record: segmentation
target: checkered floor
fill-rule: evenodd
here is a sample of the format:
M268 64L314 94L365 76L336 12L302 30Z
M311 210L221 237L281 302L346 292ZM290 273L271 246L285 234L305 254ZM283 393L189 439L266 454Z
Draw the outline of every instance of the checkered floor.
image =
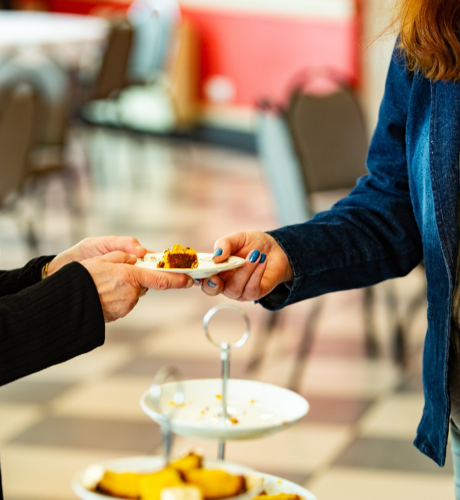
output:
M373 359L365 355L362 291L339 293L295 305L279 314L270 335L266 333L271 314L254 304L243 304L253 324L250 342L232 357L232 375L294 387L311 402L311 411L299 425L263 440L228 443L227 459L303 484L321 500L361 500L454 499L450 456L445 468L439 469L411 445L423 406L421 383L421 359L426 321L425 303L418 309L408 325L404 325L408 346L408 365L404 371L392 360L395 313L389 314L386 298L390 289L398 296L398 317L406 321L409 301L424 289L423 273L417 268L409 277L376 287L377 305L374 315L380 353ZM219 376L218 352L206 341L202 329L202 317L210 307L227 299L211 299L196 288L183 291L149 292L127 318L107 326L107 344L91 353L0 388L0 448L6 500L74 500L70 486L71 476L86 466L106 459L161 453L161 438L158 427L142 413L138 400L162 365L178 366L186 379ZM161 250L175 243L188 244L202 251L211 251L216 237L241 229L258 228L267 230L276 226L273 206L256 157L214 148L129 136L116 131L75 130L71 157L74 169L80 174L79 197L85 208L84 215L76 217L68 211L60 178L50 178L37 195L21 207L34 213L40 236L40 253L59 252L84 235L132 234L150 249ZM11 217L0 216L0 269L20 266L30 256ZM310 354L296 363L305 329L312 324L316 306L321 306ZM176 438L175 451L191 446L203 448L209 458L218 455L216 442ZM240 325L225 317L212 324L215 329L225 335L237 335Z

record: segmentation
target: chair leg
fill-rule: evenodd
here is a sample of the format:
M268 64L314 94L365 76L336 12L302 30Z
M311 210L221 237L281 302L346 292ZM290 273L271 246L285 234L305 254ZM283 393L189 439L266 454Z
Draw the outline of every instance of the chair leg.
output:
M274 328L279 318L279 312L275 311L276 312L269 312L267 316L267 320L265 325L263 325L260 336L254 347L250 360L247 367L247 372L257 371L260 367L264 357L266 350L266 346L274 330Z
M294 364L288 384L288 388L294 391L298 391L300 384L302 375L305 369L309 352L310 352L317 323L324 304L324 298L320 297L314 301L301 341L299 345Z
M378 358L380 351L375 331L373 314L374 316L375 291L371 286L364 289L364 331L365 351L368 358Z

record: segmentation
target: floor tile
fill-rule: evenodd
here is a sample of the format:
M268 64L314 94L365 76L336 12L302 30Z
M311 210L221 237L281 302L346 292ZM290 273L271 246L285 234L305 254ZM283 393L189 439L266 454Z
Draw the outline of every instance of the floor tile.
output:
M15 437L11 442L12 444L82 448L124 452L130 452L134 454L150 453L161 441L161 436L158 426L152 422L133 422L97 419L64 417L51 417L38 422L23 433Z
M306 398L310 405L310 409L307 415L304 417L303 422L331 423L336 424L352 424L356 423L371 404L371 400L322 397L316 395L301 394Z
M23 432L32 425L43 418L43 413L39 405L22 404L6 403L0 403L0 443L3 443L13 438L17 435Z
M369 470L354 468L337 467L330 470L313 481L306 483L306 487L320 500L416 500L455 500L453 480L448 474L444 475L405 473L401 471Z
M71 480L78 472L93 464L112 459L121 458L124 454L108 451L83 450L79 448L56 448L45 446L10 445L2 448L2 476L5 499L41 500L75 500L76 496L71 489Z
M96 383L81 385L53 402L52 407L53 413L60 416L77 417L133 422L152 422L142 410L139 402L141 397L149 388L153 381L153 377L113 377Z
M48 381L31 380L30 378L25 378L13 382L4 386L0 387L0 402L22 403L31 404L45 404L69 390L74 385L70 382L60 382L56 380Z
M349 467L399 471L416 472L423 474L430 473L437 474L441 473L449 475L453 474L451 453L447 453L446 463L445 467L441 469L430 459L417 450L409 440L367 437L363 437L356 440L351 444L336 462L336 466Z
M422 415L424 404L424 400L423 393L398 393L392 396L389 396L377 402L366 414L360 423L360 428L362 435L370 437L391 438L401 438L409 440L414 439L417 428Z

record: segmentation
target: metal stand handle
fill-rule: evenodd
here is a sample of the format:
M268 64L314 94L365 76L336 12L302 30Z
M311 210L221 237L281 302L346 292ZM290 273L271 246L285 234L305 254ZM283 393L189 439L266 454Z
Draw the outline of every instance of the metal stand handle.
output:
M153 407L160 414L161 418L160 426L163 440L165 466L169 465L174 435L171 428L171 419L176 407L183 405L185 400L185 396L182 382L182 378L179 370L174 367L164 367L158 371L150 388L150 395ZM176 383L176 389L172 400L167 406L163 406L161 401L162 391L162 385L171 377Z
M226 424L229 419L227 402L228 398L228 382L229 376L230 354L231 350L241 347L247 342L250 334L250 321L245 311L235 305L229 304L220 304L207 312L203 319L204 333L210 342L221 350L220 357L222 363L221 367L222 385L222 421ZM216 313L223 309L230 309L239 313L243 318L246 324L246 330L238 341L234 344L230 344L226 342L218 343L211 336L209 330L209 324L211 319ZM223 461L225 457L225 441L220 441L219 444L218 458Z

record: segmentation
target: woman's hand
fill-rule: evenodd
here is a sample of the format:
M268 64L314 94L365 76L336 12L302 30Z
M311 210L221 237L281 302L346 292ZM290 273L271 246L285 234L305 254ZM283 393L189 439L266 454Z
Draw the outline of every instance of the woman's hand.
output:
M215 242L214 262L224 262L232 254L246 259L245 265L233 271L224 272L212 277L208 280L202 280L202 290L207 294L213 296L222 293L229 298L241 301L252 301L260 299L269 293L279 284L293 280L293 274L292 267L284 251L273 237L263 232L257 231L236 232Z
M47 276L51 275L70 262L78 262L95 257L105 255L111 252L119 251L139 257L143 257L147 253L147 249L140 245L139 241L133 237L105 236L84 239L74 246L58 255L50 262L48 269Z
M172 288L189 288L193 286L193 279L186 275L160 272L134 266L137 260L137 256L124 253L120 251L116 251L85 260L80 263L89 271L97 289L103 312L105 322L110 322L125 316L134 308L140 297L144 295L148 289L164 290Z

